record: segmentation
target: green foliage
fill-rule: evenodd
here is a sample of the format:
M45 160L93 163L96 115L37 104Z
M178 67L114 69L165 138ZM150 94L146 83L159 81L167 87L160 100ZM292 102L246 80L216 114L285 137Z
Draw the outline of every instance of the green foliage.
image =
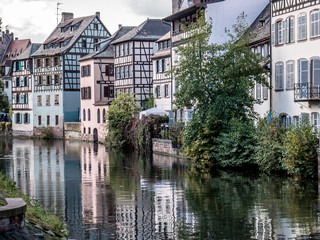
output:
M241 120L237 119L232 119L229 123L226 129L217 139L216 158L219 161L219 165L223 167L244 167L253 166L255 163L254 159L255 147L255 141L254 136L255 130L254 126L253 121L245 119Z
M176 99L175 103L179 109L191 105L195 107L194 115L186 130L184 137L184 143L187 150L187 155L197 163L204 161L204 165L214 165L217 161L214 151L216 151L217 139L222 133L231 135L235 133L235 129L229 127L231 119L252 119L255 115L253 108L255 101L250 92L254 85L254 80L258 82L267 85L265 78L267 73L259 63L263 61L262 57L258 54L252 53L248 47L249 42L251 38L247 33L247 28L244 22L244 16L239 17L238 22L233 28L233 33L229 32L229 40L221 44L209 44L209 39L211 32L212 25L211 21L207 22L203 14L199 13L200 16L197 25L191 25L186 35L193 36L185 40L185 44L178 47L178 53L181 57L176 67L172 68L172 72L175 77L179 89L175 95ZM239 153L242 149L234 150ZM238 145L237 147L243 148L243 146ZM220 138L227 138L227 135ZM242 129L238 134L241 134Z
M65 223L58 217L50 213L45 211L41 205L36 201L33 200L27 195L17 188L15 183L7 179L4 174L0 172L0 191L5 197L10 198L22 198L26 202L27 206L26 218L30 221L48 229L49 229L66 237L68 237L67 227Z
M168 116L148 115L150 116L146 116L141 119L135 119L129 122L129 123L126 127L126 137L131 147L141 152L146 152L151 151L152 147L152 138L155 138L158 133L161 124L164 123L168 122Z
M40 138L45 139L52 139L53 137L53 132L52 127L48 126L46 127L39 128L40 134Z
M286 132L284 140L284 156L287 170L289 174L297 174L303 177L317 177L317 149L319 142L317 138L316 134L313 130L311 125L307 122L302 122L296 127L292 127Z
M285 171L284 161L283 156L283 140L286 130L283 126L279 125L279 118L275 117L275 114L272 114L271 121L268 122L267 119L260 119L257 124L256 131L255 135L256 135L257 144L256 148L255 155L256 162L259 167L261 171L268 173L275 172L280 172Z
M131 120L135 118L138 113L140 109L136 102L134 97L129 94L125 93L117 97L111 104L106 114L107 126L109 132L106 138L106 142L109 147L119 149L124 149L128 144L126 137L125 129L127 125Z

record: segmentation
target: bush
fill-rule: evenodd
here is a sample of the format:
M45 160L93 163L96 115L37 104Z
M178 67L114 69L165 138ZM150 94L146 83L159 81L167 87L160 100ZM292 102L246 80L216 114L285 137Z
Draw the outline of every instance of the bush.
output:
M40 133L40 138L46 139L50 139L53 138L53 132L52 127L48 126L46 127L39 128L39 130L41 134Z
M283 156L283 140L286 130L283 126L279 125L279 118L272 116L271 121L267 121L267 119L260 119L257 124L256 131L255 136L256 134L256 140L257 144L255 149L255 153L254 155L256 163L261 171L268 173L275 172L280 172L285 171L285 168Z
M254 159L255 145L256 145L254 137L255 128L252 120L246 119L241 120L237 119L231 119L226 129L221 134L217 139L216 157L218 161L220 166L225 167L238 167L253 166L255 163Z
M317 177L317 149L319 141L317 138L316 134L313 130L311 125L307 122L303 122L296 127L291 127L285 135L284 142L284 156L286 165L286 169L289 174L297 174L303 177Z

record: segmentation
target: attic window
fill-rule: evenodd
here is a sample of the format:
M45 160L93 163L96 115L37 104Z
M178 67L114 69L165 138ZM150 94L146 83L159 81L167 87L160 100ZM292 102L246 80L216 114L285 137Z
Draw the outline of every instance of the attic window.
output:
M73 27L72 26L73 30L77 30L79 27L81 23L82 22L80 22L76 23Z
M71 23L69 24L65 25L67 26L61 27L61 32L66 32L68 29Z
M63 46L64 46L68 45L71 40L71 38L68 39L63 42Z

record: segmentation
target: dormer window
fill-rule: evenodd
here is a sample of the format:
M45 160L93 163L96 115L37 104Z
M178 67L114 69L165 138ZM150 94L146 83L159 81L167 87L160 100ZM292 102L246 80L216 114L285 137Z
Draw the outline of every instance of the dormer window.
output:
M66 32L70 26L72 24L70 23L62 27L61 28L61 32Z
M63 46L64 46L68 45L71 40L71 38L68 39L63 42Z
M79 23L78 23L73 26L73 30L77 30L79 27L81 23L80 21Z

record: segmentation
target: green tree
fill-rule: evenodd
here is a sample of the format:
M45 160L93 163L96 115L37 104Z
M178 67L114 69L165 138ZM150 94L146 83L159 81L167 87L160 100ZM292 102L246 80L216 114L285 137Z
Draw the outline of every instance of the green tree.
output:
M254 118L255 114L253 108L255 100L250 93L254 86L254 80L258 82L267 85L265 80L267 72L260 64L263 60L261 56L252 52L248 47L252 36L248 33L244 15L238 18L238 23L233 26L233 31L228 31L229 40L220 44L210 44L209 39L212 27L212 21L206 22L205 14L200 12L198 20L196 25L191 25L187 33L190 37L185 40L184 44L178 47L177 53L181 56L179 63L173 68L172 72L177 82L178 91L175 95L176 99L175 103L179 109L192 104L195 108L193 118L187 127L184 139L184 143L188 155L197 161L202 153L206 152L207 163L214 165L217 160L214 152L217 145L217 136L231 128L229 122L233 119L245 120ZM198 146L196 149L194 143Z
M111 104L106 114L107 126L108 130L108 134L106 138L107 145L113 148L122 149L126 147L128 143L127 142L125 129L130 120L134 119L138 113L140 109L136 102L134 97L127 93L125 93L117 97Z

